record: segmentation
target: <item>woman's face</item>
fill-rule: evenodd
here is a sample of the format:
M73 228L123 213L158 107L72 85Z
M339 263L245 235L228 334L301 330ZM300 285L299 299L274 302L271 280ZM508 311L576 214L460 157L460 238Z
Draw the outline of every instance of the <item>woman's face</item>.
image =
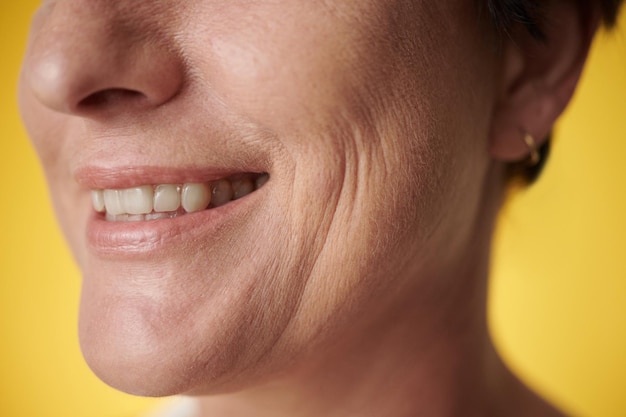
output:
M125 391L153 395L233 389L321 356L334 341L392 311L414 304L415 296L450 274L470 252L473 227L478 220L488 162L486 141L494 99L495 64L470 1L361 0L204 0L120 1L60 0L45 2L35 17L20 87L22 114L45 170L57 215L83 275L79 338L88 363L103 380ZM263 186L237 200L206 209L151 220L108 216L94 210L89 191L141 188L149 194L159 185L207 184L225 194L238 182L219 179L256 178L265 173L270 177Z

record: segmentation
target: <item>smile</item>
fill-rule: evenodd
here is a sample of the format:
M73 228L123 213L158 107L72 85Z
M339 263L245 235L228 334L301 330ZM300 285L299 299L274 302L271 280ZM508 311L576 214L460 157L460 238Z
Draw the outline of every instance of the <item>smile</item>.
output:
M262 173L247 173L234 175L209 182L197 183L144 185L122 189L100 189L90 191L94 210L104 214L104 218L110 222L123 222L156 220L177 217L189 213L222 206L252 193L264 185L269 178L268 174Z

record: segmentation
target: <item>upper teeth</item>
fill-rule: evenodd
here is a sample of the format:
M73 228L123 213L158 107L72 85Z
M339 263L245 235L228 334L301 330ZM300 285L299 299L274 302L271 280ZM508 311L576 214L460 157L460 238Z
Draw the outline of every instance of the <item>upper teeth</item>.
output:
M147 220L171 217L190 212L203 210L209 207L218 207L249 194L263 185L269 178L267 174L247 174L222 179L208 183L163 184L157 185L145 185L123 189L116 189L94 190L90 192L94 209L99 212L106 212L107 220L121 221L126 220Z

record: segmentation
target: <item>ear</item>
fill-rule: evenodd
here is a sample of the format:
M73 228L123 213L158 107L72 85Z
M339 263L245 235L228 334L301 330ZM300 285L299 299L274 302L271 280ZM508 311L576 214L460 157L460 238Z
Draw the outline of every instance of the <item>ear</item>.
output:
M555 121L565 108L572 96L582 71L593 35L599 23L599 16L592 14L590 9L584 9L577 1L557 1L545 2L542 26L546 40L535 39L521 26L512 30L510 38L504 41L501 56L501 80L491 128L490 143L490 153L493 159L508 162L523 160L528 157L530 150L524 139L527 134L534 138L537 146L541 146L546 139Z

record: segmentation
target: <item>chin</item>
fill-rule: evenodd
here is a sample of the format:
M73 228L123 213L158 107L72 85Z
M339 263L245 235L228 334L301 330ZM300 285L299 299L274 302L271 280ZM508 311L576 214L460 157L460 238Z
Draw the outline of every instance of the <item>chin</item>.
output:
M228 274L222 270L217 271L206 264L194 265L200 269L185 270L180 263L165 258L160 264L144 263L89 261L87 271L106 271L101 273L90 272L84 273L79 318L79 337L83 355L88 365L99 378L112 387L131 394L145 396L163 396L198 393L209 394L240 389L251 383L256 377L269 373L268 356L285 357L276 346L296 309L298 297L295 288L290 291L268 285L277 277L266 274L240 272ZM270 306L264 297L274 300ZM226 269L238 270L235 266L230 265Z

